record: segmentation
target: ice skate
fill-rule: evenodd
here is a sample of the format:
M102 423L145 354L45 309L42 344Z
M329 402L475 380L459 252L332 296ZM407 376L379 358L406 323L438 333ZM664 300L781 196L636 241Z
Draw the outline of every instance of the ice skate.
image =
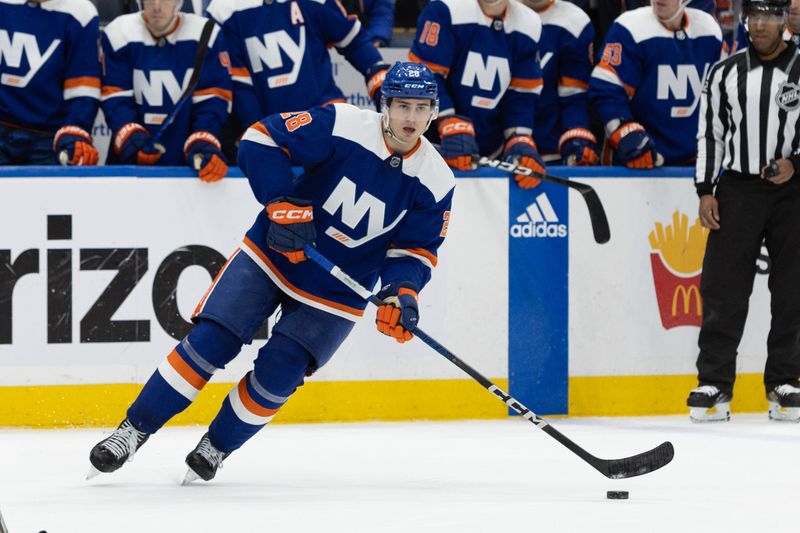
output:
M229 454L219 450L211 443L207 432L202 438L194 450L187 455L186 462L189 468L182 484L186 485L198 479L209 481L214 478L217 470L222 466L222 462Z
M132 461L137 450L146 442L150 435L136 429L126 418L111 435L94 446L90 453L90 461L92 465L86 479L90 479L102 473L111 473L118 469L126 463Z
M783 384L767 392L767 399L769 403L769 419L779 421L800 422L800 387L788 384Z
M731 395L724 393L718 388L714 386L704 385L696 388L691 391L687 401L687 406L690 407L690 420L695 423L702 422L722 422L730 420L730 402L732 399Z

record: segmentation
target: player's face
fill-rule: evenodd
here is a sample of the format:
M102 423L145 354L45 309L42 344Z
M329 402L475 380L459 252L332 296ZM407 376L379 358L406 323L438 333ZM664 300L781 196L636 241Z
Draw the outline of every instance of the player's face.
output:
M787 20L788 24L792 31L796 33L800 32L800 0L792 0L789 11Z
M417 139L423 134L433 112L431 101L426 99L394 98L389 107L389 125L395 136L405 143L416 143Z
M142 0L144 18L148 28L154 35L159 36L170 30L175 17L177 13L178 0Z
M681 0L652 0L652 7L658 19L664 21L672 19L677 13L681 6Z
M479 5L486 14L490 16L498 16L502 15L505 11L509 0L478 0Z
M545 8L552 4L554 0L522 0L522 3L531 8L536 10L540 10Z
M770 12L755 11L747 15L746 22L751 44L760 55L768 55L775 51L782 41L782 36L784 27L785 17L781 14Z

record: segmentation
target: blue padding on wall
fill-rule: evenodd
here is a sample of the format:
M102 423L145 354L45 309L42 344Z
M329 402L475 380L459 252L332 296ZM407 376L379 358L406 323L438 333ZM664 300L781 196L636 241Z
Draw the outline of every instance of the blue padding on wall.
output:
M12 166L0 167L0 178L39 177L49 178L104 177L179 178L197 178L196 172L184 166L166 167L118 166L75 167L47 166ZM690 177L694 175L694 167L665 167L649 171L633 170L620 167L575 167L549 166L548 171L557 176L565 176L579 178L603 178L612 176L616 178L668 177L677 178ZM465 178L502 178L496 169L488 168L481 168L471 172L455 172L456 177ZM229 167L227 178L240 178L244 177L238 167Z

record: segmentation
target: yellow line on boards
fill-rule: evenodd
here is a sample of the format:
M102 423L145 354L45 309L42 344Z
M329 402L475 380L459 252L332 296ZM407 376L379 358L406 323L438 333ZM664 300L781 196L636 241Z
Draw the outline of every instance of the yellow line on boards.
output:
M507 416L507 406L472 380L399 380L397 381L309 382L298 390L276 416L272 423L391 421L420 419L441 420L503 418ZM140 384L106 384L102 385L65 385L0 387L0 427L7 426L47 428L72 427L114 427L123 419L127 409L142 388ZM206 425L214 418L223 400L234 384L212 383L207 385L192 405L172 420L169 425ZM496 384L507 389L508 379L493 379Z
M697 386L697 378L693 375L665 375L661 376L619 376L573 377L569 378L569 412L571 416L635 416L677 414L688 414L686 399L691 389ZM767 406L762 374L739 374L736 381L731 409L732 415L738 412L767 412Z

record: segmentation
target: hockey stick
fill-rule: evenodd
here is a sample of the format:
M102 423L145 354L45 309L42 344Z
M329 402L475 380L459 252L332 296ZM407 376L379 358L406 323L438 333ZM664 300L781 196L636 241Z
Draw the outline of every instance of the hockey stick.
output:
M595 241L601 244L608 242L610 238L610 229L604 208L596 192L591 186L544 173L540 173L528 168L482 156L478 161L479 165L499 169L510 173L531 176L550 182L569 187L577 191L581 194L587 205Z
M1 512L0 515L0 533L9 533L9 532L6 525L4 521Z
M649 473L667 465L675 455L673 445L668 441L648 451L629 457L617 459L602 459L594 456L554 428L545 420L534 413L517 400L497 386L421 330L417 327L412 332L426 344L450 361L526 419L552 437L606 477L613 479L629 478ZM381 306L385 303L328 260L313 247L307 245L304 249L305 255L364 299L377 306Z
M164 120L159 130L149 139L147 149L155 149L163 154L165 150L164 146L159 142L165 131L174 121L176 117L186 102L190 99L192 94L199 83L200 75L211 35L215 22L209 18L203 27L201 35L197 46L192 74L184 91L172 110Z

